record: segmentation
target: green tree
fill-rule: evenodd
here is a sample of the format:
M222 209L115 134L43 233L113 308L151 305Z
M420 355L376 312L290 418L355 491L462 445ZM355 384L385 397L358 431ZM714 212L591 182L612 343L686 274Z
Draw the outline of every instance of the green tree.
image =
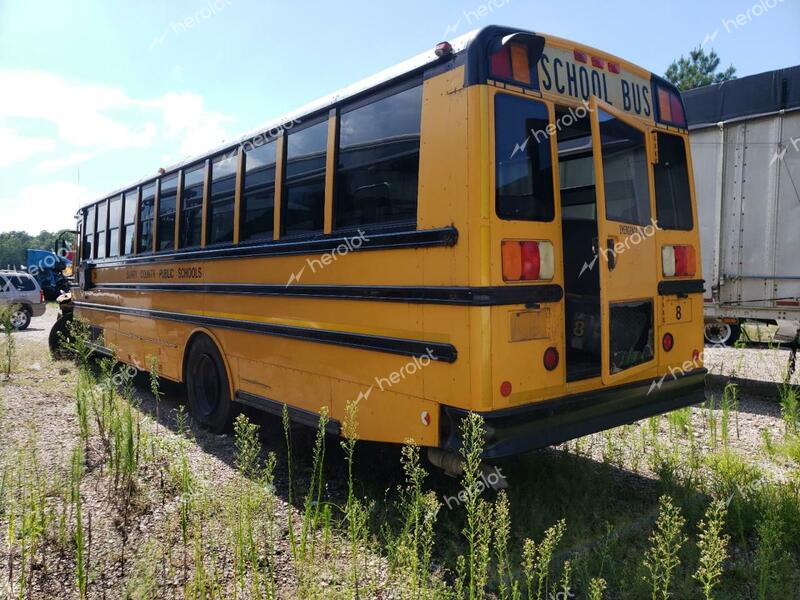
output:
M736 78L735 74L736 70L732 65L723 71L717 71L721 60L712 48L708 54L700 46L690 51L688 59L682 55L668 67L665 73L665 77L682 91L719 82L731 80Z
M57 233L50 232L43 230L37 235L33 236L23 231L0 232L0 269L13 268L26 264L26 249L36 249L53 250L55 239Z

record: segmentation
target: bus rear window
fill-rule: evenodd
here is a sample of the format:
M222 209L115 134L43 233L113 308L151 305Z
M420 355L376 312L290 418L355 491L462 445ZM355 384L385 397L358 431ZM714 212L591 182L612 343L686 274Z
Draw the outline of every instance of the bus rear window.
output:
M654 166L657 218L659 227L664 229L691 230L693 226L692 207L685 146L684 141L681 137L669 134L657 132L658 146L658 163Z
M500 218L510 220L551 221L554 217L554 209L551 148L548 132L549 118L547 106L539 101L499 93L495 98L496 211Z

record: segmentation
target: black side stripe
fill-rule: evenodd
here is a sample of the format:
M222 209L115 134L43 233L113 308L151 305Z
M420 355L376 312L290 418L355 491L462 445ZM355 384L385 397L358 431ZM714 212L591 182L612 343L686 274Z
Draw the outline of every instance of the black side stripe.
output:
M283 240L234 245L229 244L206 248L191 249L159 253L149 253L144 255L98 259L91 261L92 266L96 268L185 261L216 260L220 259L331 253L343 245L347 247L347 252L359 252L384 249L410 249L443 246L447 247L456 245L458 238L458 230L451 226L438 229L366 233L359 239L359 232L350 232L311 239Z
M457 350L452 344L382 336L274 324L156 310L116 306L83 302L74 302L75 306L83 309L103 311L207 326L238 330L247 332L329 344L416 357L428 356L433 360L449 363L456 362Z
M110 290L123 291L202 293L265 296L302 297L349 300L366 300L475 306L488 306L556 302L564 296L561 286L554 284L514 286L460 287L445 287L427 286L419 287L397 286L363 286L295 285L204 283L101 283L91 289L98 291Z
M696 279L692 280L659 281L658 288L659 295L687 294L692 293L702 293L704 290L704 280L700 279Z
M319 424L319 414L297 407L289 405L261 396L239 390L235 392L235 400L241 403L270 413L278 416L282 415L284 406L286 406L288 415L292 421L314 428L317 428ZM329 417L326 426L326 430L329 434L336 435L340 435L341 431L341 423L336 419Z

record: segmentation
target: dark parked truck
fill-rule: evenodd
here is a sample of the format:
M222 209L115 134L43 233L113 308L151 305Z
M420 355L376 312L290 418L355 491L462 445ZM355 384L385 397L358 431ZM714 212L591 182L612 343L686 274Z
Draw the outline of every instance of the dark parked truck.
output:
M71 248L72 231L64 230L57 235L53 250L31 249L26 250L26 269L37 281L43 292L47 301L55 301L61 294L69 292L70 284L69 279L72 275L72 267L74 259L74 252Z

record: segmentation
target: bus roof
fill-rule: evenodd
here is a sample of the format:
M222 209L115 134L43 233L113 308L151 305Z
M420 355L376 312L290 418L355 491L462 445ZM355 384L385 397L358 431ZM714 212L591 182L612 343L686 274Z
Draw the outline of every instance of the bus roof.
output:
M209 149L205 152L191 156L164 169L164 173L170 173L241 145L248 141L276 130L289 129L287 125L321 113L327 109L403 77L432 66L443 59L435 53L437 48L433 48L330 94L308 103L278 118L274 118L257 127ZM463 55L476 39L499 34L521 33L534 34L534 32L495 25L490 25L483 28L473 30L449 41L453 50L448 59ZM560 45L565 45L605 57L623 65L631 71L651 75L649 71L626 60L586 45L543 33L536 33L548 42ZM103 199L118 195L135 187L151 182L161 176L160 172L141 178L100 197L84 204L79 211Z

